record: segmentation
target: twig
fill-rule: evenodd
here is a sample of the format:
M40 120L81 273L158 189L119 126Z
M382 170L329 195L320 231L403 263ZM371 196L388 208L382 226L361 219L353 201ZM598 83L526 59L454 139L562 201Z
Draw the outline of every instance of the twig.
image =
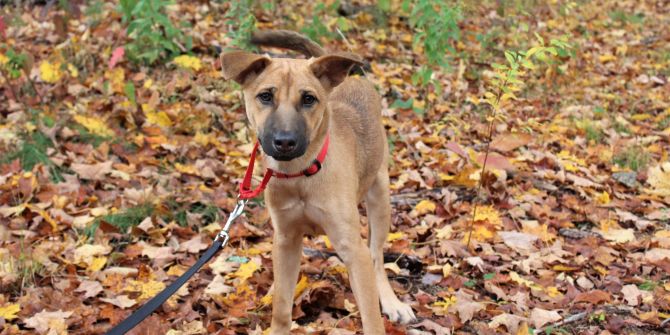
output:
M24 70L25 75L26 73L26 78L27 78L31 86L35 92L35 93L38 97L41 104L44 104L44 100L41 94L38 90L34 82L27 71Z
M536 329L533 334L539 334L545 332L546 329L551 328L555 328L563 326L569 323L575 322L580 320L586 317L589 314L586 312L582 312L573 315L561 321L540 329Z
M508 79L506 78L502 85L499 88L498 93L496 99L496 106L494 106L492 116L489 125L486 147L485 151L485 155L480 174L479 181L476 193L478 197L479 197L483 183L485 171L489 155L490 145L492 141L492 137L496 115L498 110L501 98L503 93L503 89L507 84ZM468 236L466 246L467 249L469 249L470 243L475 221L478 205L475 200L471 222L468 228Z

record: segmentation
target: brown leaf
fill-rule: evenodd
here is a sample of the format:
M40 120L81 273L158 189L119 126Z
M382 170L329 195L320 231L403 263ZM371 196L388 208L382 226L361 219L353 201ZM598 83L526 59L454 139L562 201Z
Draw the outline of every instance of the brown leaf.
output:
M532 138L531 134L523 133L506 133L497 136L491 143L491 149L504 153L514 150L518 148L526 145L531 142Z
M562 319L562 318L557 311L552 311L546 310L539 308L535 308L531 311L530 320L531 324L536 328L540 328L550 323L556 322Z
M605 302L611 302L611 296L608 292L600 290L592 290L592 291L581 293L577 295L573 301L574 303L583 302L587 302L596 305Z

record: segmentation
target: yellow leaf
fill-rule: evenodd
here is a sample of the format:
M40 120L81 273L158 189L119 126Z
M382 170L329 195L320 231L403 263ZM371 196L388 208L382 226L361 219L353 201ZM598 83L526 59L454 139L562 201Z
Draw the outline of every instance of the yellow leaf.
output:
M9 62L9 58L4 55L5 54L0 53L0 66L4 66Z
M147 104L142 104L142 108L145 114L147 122L153 124L158 125L164 127L169 127L173 125L173 124L167 113L163 112L157 112Z
M540 286L529 280L523 278L517 273L513 271L509 273L509 275L511 280L519 284L527 287L533 290L542 290L541 286Z
M56 83L60 81L63 75L63 73L60 68L62 64L58 63L52 63L48 61L43 61L40 65L39 69L40 71L40 76L42 80L48 83Z
M101 270L105 265L107 261L107 257L101 256L102 257L97 257L93 258L92 262L89 264L88 269L91 272L95 272Z
M18 304L12 304L2 307L0 307L0 318L4 318L6 320L10 320L15 319L19 316L15 315L20 311L20 305Z
M431 306L436 315L446 315L449 313L448 310L449 307L456 304L458 299L454 296L450 296L452 297L447 297L445 298L441 301L437 301Z
M494 207L490 206L484 206L482 207L478 207L473 221L486 221L490 224L497 226L502 226L502 221L498 212Z
M105 71L104 77L110 81L113 92L118 93L124 93L124 89L125 73L123 68L118 67L110 71Z
M452 270L452 266L451 265L447 263L442 268L442 274L444 278L448 277L450 274Z
M562 296L562 293L554 286L550 286L545 289L545 291L549 297L553 298L556 297Z
M187 269L183 266L178 264L174 264L176 265L171 266L167 272L165 273L169 276L181 276Z
M455 176L450 175L443 173L438 173L438 175L442 181L450 181L454 180Z
M109 129L103 120L99 118L88 117L80 115L74 115L74 120L80 124L88 130L92 134L106 137L110 137L114 135L113 131Z
M597 196L596 197L596 202L601 205L606 205L610 203L610 196L608 192L607 191L603 191L602 193Z
M175 169L181 173L195 175L199 175L198 171L195 166L191 165L185 165L178 163L175 164Z
M517 330L516 335L526 335L530 334L528 325L526 322L522 322L518 329Z
M610 54L606 54L604 55L600 55L599 57L599 61L602 63L606 63L612 61L614 61L618 58L615 56Z
M45 221L51 225L52 229L52 231L57 231L58 226L56 222L45 210L38 207L34 205L29 204L25 206L27 208L34 212L38 213Z
M179 56L174 59L174 63L183 68L188 68L197 71L199 71L202 67L201 61L197 58L193 56L186 55L182 55L180 56Z
M436 208L436 204L433 202L429 200L422 200L415 206L415 210L420 214L423 214L430 213L434 212Z
M294 299L301 295L308 287L309 285L308 277L303 275L298 283L295 288L294 293Z
M79 73L77 68L73 65L69 63L67 64L67 68L69 72L72 77L78 77L78 75Z
M387 237L387 242L390 242L401 239L404 239L406 236L407 235L402 232L397 232L393 233L389 233Z
M145 282L135 280L131 280L126 287L124 291L140 292L140 296L136 300L140 301L152 298L155 296L165 288L165 283L152 280Z
M326 248L331 249L333 248L331 243L328 237L324 235L323 234L322 238L326 247Z
M254 272L258 270L259 268L258 264L252 260L249 261L249 262L242 264L236 272L231 275L234 277L239 278L242 283L252 276Z
M148 79L144 82L143 87L143 88L147 89L151 88L153 84L153 80L152 79Z

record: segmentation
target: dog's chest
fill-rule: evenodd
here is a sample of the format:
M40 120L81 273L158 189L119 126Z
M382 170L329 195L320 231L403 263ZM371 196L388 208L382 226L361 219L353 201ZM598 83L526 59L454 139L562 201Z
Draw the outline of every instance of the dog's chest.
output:
M301 230L310 235L318 235L324 233L321 225L326 219L327 214L318 204L303 198L287 196L278 201L274 201L271 205L271 214L273 222L277 224L292 226L299 225Z

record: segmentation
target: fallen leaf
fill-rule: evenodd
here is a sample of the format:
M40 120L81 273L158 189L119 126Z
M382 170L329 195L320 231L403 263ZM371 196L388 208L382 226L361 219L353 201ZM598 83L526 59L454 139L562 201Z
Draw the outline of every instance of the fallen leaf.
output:
M175 64L183 68L186 68L198 71L202 68L202 64L200 60L197 58L193 56L187 55L183 55L176 57L173 61Z
M71 316L73 312L64 312L61 310L50 312L44 310L24 320L25 327L35 329L38 333L60 334L67 334L67 327L65 320Z
M522 317L515 315L507 313L503 313L496 316L492 318L490 322L488 323L488 327L494 330L501 326L505 326L508 332L509 333L513 334L517 333L517 331L521 323L527 321L527 318Z
M591 290L593 291L584 292L577 295L573 301L574 303L583 302L587 302L596 305L603 303L609 302L611 301L611 297L609 293L605 291L599 290Z
M61 64L56 62L53 63L48 61L42 61L39 67L41 79L46 82L52 84L57 83L61 80L63 76L63 72L61 69Z
M119 295L114 298L100 298L99 300L113 305L123 309L129 308L133 306L137 303L137 301L128 297L128 295Z
M190 253L198 253L202 250L206 249L210 246L202 241L202 237L199 235L197 235L190 240L181 244L179 248L179 251L186 251Z
M125 50L123 46L114 49L111 57L108 64L108 67L110 70L114 68L117 63L122 60L125 53Z
M637 306L642 295L642 293L636 285L630 284L628 285L624 285L621 291L621 292L624 296L624 298L629 306Z
M539 308L535 308L531 311L530 320L531 324L537 329L541 328L546 325L552 323L556 322L562 319L561 315L556 311L552 311L546 310Z
M84 294L83 299L87 299L96 296L103 291L103 288L100 282L96 281L89 280L85 280L80 283L79 287L74 291L77 292L84 292Z
M497 136L491 143L491 149L504 153L512 151L518 148L526 145L531 142L532 138L531 134L525 133L505 133Z
M21 310L19 304L9 304L0 308L0 319L11 320L18 318L17 313Z

